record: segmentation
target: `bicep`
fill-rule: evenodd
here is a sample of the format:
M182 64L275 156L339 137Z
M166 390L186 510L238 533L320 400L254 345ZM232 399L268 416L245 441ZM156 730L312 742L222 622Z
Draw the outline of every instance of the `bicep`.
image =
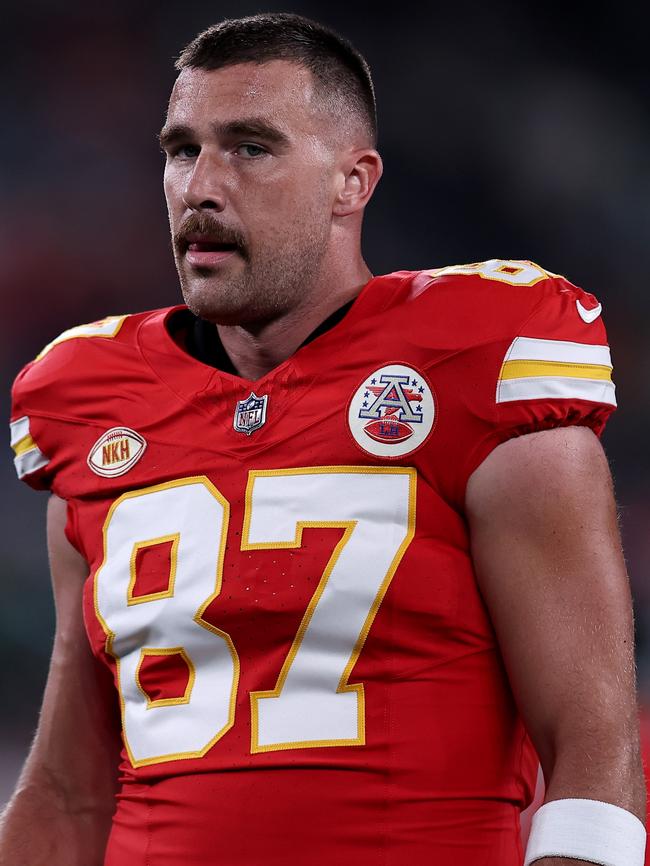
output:
M67 517L67 503L53 494L49 500L47 515L47 537L51 576L56 612L56 624L55 647L57 642L64 648L69 645L78 646L84 633L82 606L83 585L88 575L88 566L84 559L67 539L65 532Z
M586 428L568 428L540 432L508 441L496 449L475 472L468 483L466 505L477 577L495 628L513 690L546 773L551 769L559 752L570 750L573 738L587 738L593 751L608 750L617 736L634 741L636 726L632 610L629 587L620 543L610 473L604 453L594 434Z
M107 670L92 654L85 630L82 605L83 587L88 574L88 565L65 537L66 503L53 495L48 506L48 546L56 613L56 631L50 667L35 746L40 761L67 796L78 797L83 801L99 799L112 807L112 796L115 789L119 751L119 722L113 687Z

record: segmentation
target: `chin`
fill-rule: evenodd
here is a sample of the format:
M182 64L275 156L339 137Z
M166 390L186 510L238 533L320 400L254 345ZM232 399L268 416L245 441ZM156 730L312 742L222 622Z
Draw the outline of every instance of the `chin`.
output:
M179 273L183 298L189 309L197 316L214 324L229 326L244 326L259 325L272 321L292 307L292 301L276 292L269 293L244 274L227 279L223 279L212 270L200 269L205 272L201 274L197 268L193 268L190 276L184 271Z
M181 288L183 299L188 308L197 316L216 323L222 312L228 313L230 305L223 302L222 296L224 292L223 286L214 285L214 274L206 270L201 274L195 268L191 280L183 275L181 279Z
M215 324L222 325L233 325L244 324L250 319L250 312L245 308L222 302L212 293L210 297L206 297L207 292L190 292L184 291L183 296L185 303L192 313L198 317Z

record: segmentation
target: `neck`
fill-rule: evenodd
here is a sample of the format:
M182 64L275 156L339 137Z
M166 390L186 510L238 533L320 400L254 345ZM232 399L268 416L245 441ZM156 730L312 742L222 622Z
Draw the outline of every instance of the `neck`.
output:
M269 321L242 325L217 325L219 336L224 347L239 375L252 381L259 379L290 357L307 338L328 316L354 298L373 276L362 257L347 274L330 274L325 278L320 278L298 305Z

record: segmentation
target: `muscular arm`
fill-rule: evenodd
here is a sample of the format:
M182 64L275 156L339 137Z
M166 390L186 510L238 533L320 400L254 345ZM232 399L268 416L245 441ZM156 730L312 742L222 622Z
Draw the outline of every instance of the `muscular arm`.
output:
M107 674L91 655L82 620L82 587L88 572L87 564L65 538L66 504L53 496L48 506L48 542L57 621L52 658L37 733L14 795L3 816L0 828L0 866L98 866L102 864L114 803L119 749L117 721Z
M546 802L566 798L596 799L623 807L646 821L645 789L640 756L635 688L632 607L618 531L609 468L598 440L587 428L567 428L531 434L501 444L478 468L469 481L466 502L475 564L480 585L494 625L515 696L540 759L546 782ZM538 866L571 866L583 861L545 858Z

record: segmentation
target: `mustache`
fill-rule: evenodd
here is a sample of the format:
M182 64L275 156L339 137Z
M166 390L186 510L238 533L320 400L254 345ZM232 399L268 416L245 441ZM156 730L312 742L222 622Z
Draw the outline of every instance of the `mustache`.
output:
M222 223L208 213L193 213L183 221L178 229L173 235L173 245L176 252L181 255L187 251L190 242L188 239L190 235L198 234L206 236L211 242L215 243L235 246L244 258L248 258L246 248L246 241L244 235L238 230Z

